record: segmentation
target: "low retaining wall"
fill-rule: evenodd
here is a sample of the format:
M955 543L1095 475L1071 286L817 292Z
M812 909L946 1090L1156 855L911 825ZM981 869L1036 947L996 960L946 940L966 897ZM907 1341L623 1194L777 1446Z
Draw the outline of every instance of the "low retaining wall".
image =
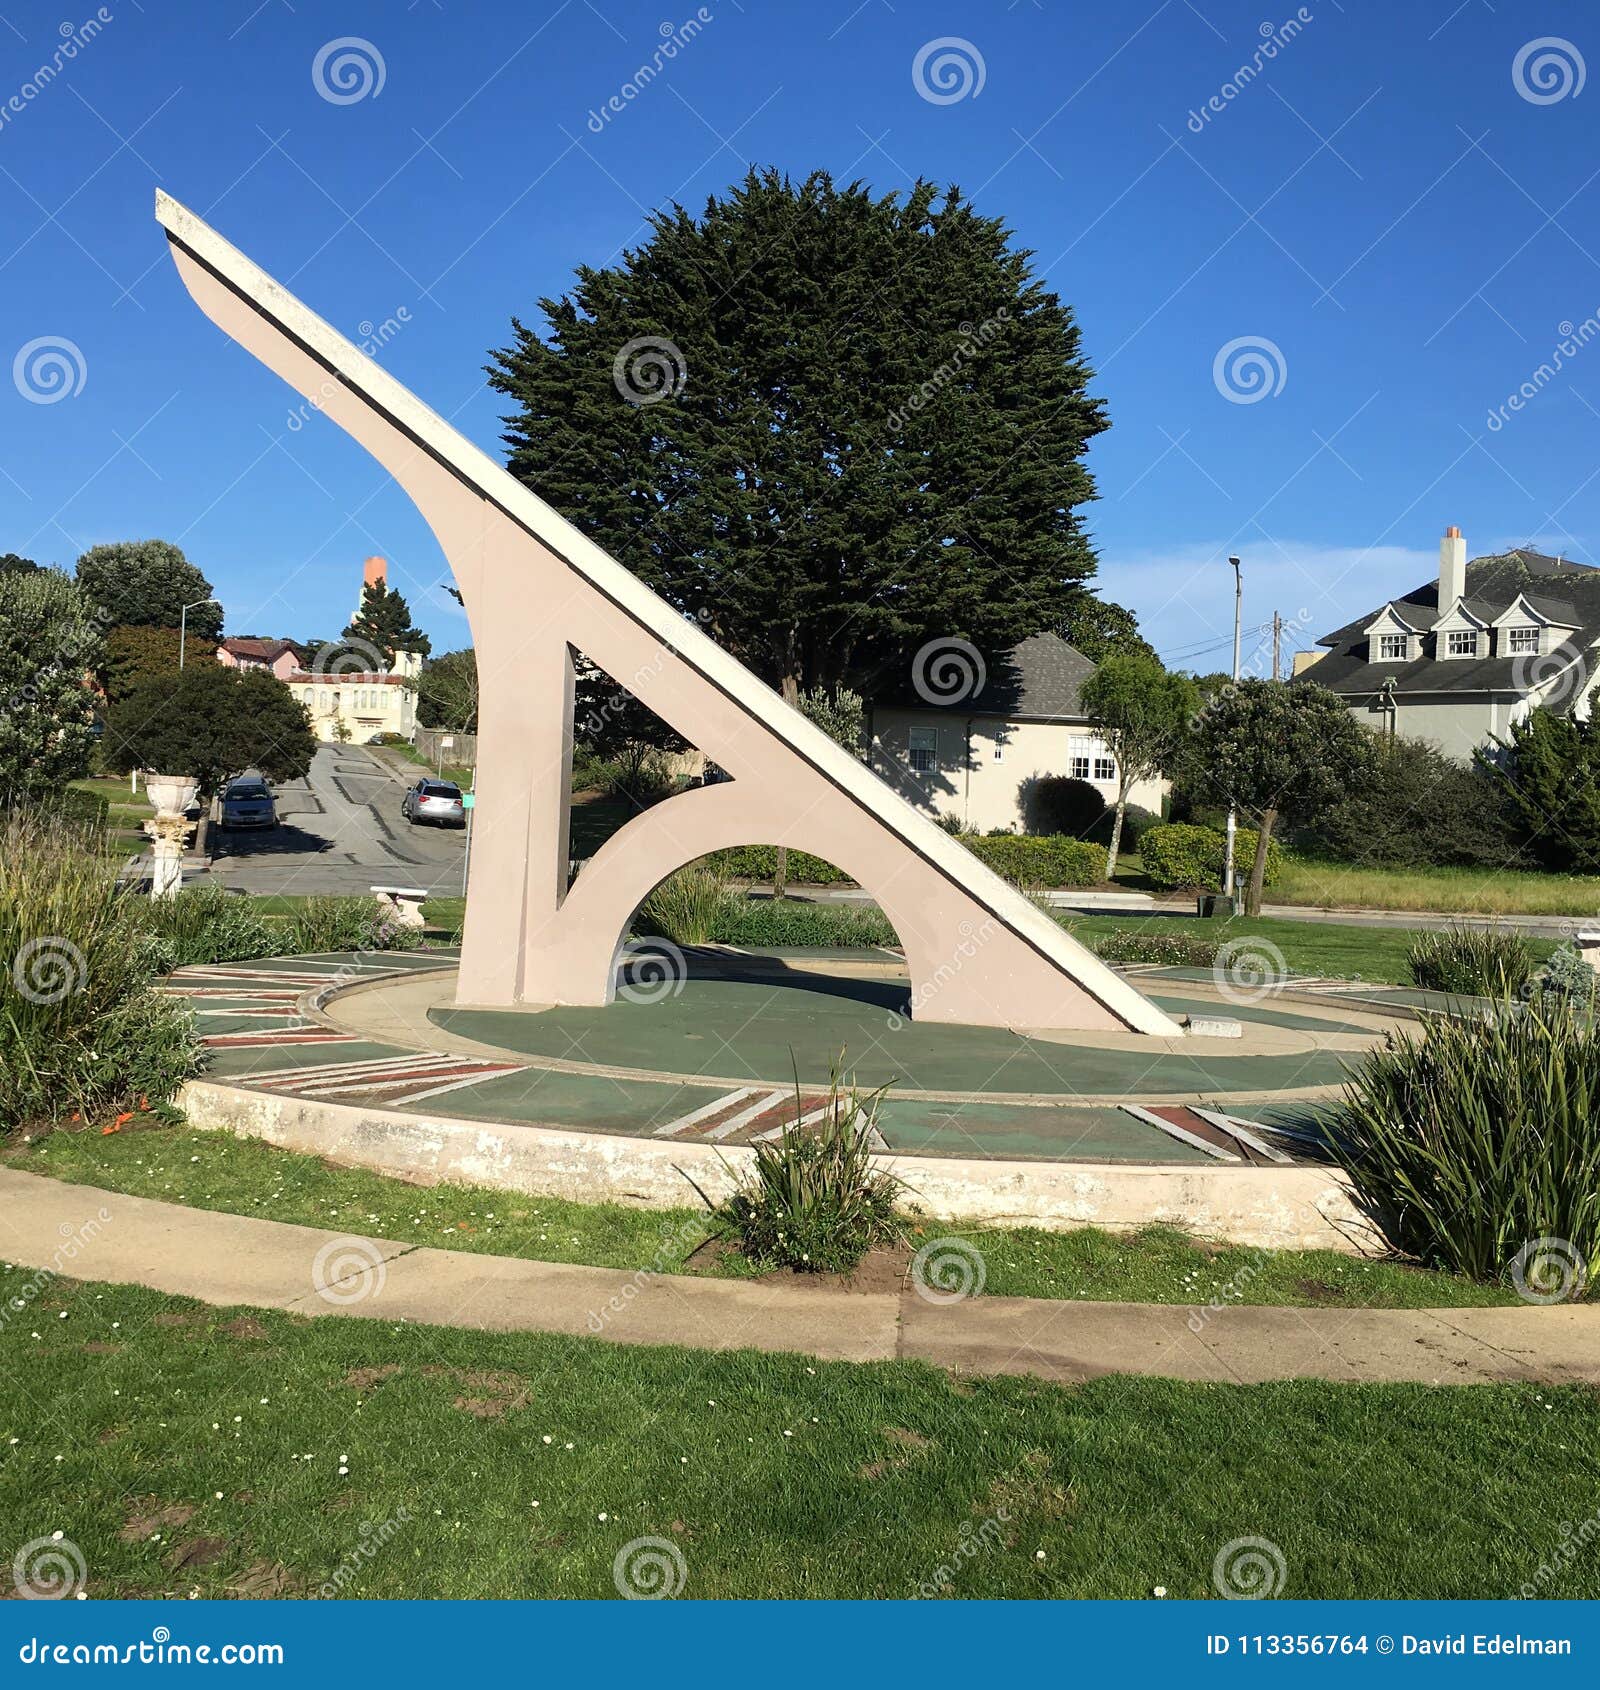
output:
M422 1184L458 1182L590 1203L608 1201L655 1209L696 1205L695 1187L714 1201L726 1194L753 1160L754 1151L539 1126L485 1122L305 1099L199 1080L190 1082L179 1100L191 1122ZM1381 1247L1340 1170L1318 1167L1155 1167L1150 1165L880 1157L907 1181L917 1208L944 1221L984 1225L1027 1225L1058 1231L1088 1225L1126 1232L1159 1222L1206 1238L1259 1248L1323 1248L1364 1255Z

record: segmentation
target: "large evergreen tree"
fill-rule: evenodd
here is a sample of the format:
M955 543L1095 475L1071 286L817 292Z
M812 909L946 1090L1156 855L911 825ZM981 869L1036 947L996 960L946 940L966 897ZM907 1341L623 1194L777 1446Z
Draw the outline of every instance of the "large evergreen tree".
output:
M1559 873L1600 874L1600 719L1593 715L1581 721L1541 706L1511 726L1508 736L1476 755L1477 766L1495 782L1504 801L1504 813L1532 856L1545 868Z
M66 782L87 773L93 744L93 697L86 680L99 655L100 625L82 593L64 571L0 571L0 810L20 802L57 798Z
M1095 493L1082 456L1106 424L1070 309L1038 281L1001 221L981 216L960 193L920 181L907 195L876 197L860 184L757 172L695 219L679 205L652 218L650 239L613 269L580 268L571 294L541 301L549 338L515 320L513 345L492 355L491 384L513 401L506 436L511 470L792 700L811 686L866 685L931 637L958 636L991 650L1058 623L1096 566L1078 511Z
M360 607L356 615L344 631L344 637L356 650L369 646L382 654L387 664L392 664L398 651L417 652L426 657L432 649L429 636L414 626L408 600L396 589L390 589L382 580L364 585Z
M91 603L99 609L107 626L135 625L177 629L182 621L189 634L215 642L222 636L223 608L211 599L212 585L200 569L191 564L179 547L162 539L111 543L92 547L79 558L76 568L77 581ZM193 605L184 619L183 606Z

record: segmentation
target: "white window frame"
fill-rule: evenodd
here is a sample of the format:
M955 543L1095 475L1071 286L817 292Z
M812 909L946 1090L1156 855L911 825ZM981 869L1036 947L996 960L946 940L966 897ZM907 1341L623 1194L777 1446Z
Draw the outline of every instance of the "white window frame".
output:
M908 727L907 760L912 771L919 774L931 774L937 771L938 763L938 729L934 726L915 725Z
M1450 659L1471 658L1478 656L1478 630L1474 628L1450 629L1445 632L1446 647L1445 656Z
M1536 626L1514 626L1507 629L1507 655L1536 655L1540 649L1540 629Z
M1117 766L1114 758L1108 754L1098 755L1093 759L1094 769L1093 780L1097 783L1114 783L1117 779Z
M1378 637L1378 661L1406 661L1409 657L1409 635L1403 632L1381 632Z

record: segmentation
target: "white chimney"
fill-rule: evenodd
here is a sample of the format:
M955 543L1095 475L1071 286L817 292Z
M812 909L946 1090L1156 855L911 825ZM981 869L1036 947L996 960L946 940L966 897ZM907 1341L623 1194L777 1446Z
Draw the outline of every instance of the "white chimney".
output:
M1446 613L1466 592L1466 544L1459 527L1451 526L1446 530L1440 546L1440 563L1438 609L1441 615Z

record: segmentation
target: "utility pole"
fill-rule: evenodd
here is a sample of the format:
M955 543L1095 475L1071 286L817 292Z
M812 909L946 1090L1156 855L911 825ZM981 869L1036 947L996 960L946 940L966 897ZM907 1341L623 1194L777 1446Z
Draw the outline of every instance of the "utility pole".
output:
M1242 587L1241 559L1231 555L1228 560L1235 574L1235 603L1232 678L1235 688L1239 682L1241 665ZM1227 814L1223 890L1232 910L1234 899L1235 852L1237 829L1237 809L1231 803Z
M1281 680L1281 640L1283 621L1281 614L1275 611L1273 617L1272 676L1274 682Z
M186 636L186 622L188 610L204 604L218 603L214 598L207 597L182 605L180 613L180 646L178 662L178 667L180 671L184 668L185 660Z

